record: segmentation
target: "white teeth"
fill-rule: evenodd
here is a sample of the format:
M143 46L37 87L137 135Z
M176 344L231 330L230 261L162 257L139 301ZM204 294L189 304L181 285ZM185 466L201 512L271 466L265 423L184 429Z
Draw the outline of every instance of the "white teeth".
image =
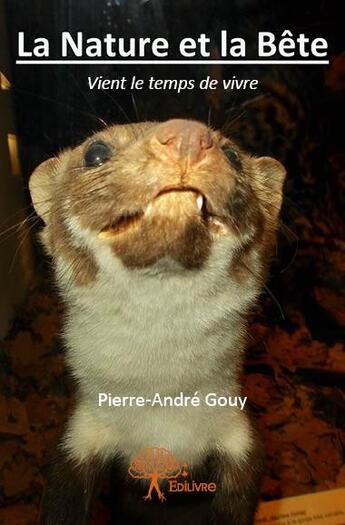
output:
M152 204L153 203L149 203L146 208L144 212L144 214L150 214L151 212L153 207Z
M196 202L197 204L198 209L200 212L203 206L203 203L204 199L202 195L199 195L197 198Z

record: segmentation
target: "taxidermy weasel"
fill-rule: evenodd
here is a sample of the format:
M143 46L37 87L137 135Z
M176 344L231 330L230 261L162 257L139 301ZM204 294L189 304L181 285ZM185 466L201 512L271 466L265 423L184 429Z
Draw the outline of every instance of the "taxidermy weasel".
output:
M153 122L113 126L96 133L80 145L44 162L34 171L29 184L34 207L45 224L40 237L53 262L57 283L67 309L63 333L67 362L78 386L76 404L58 447L57 456L51 466L39 521L40 525L82 525L91 523L91 506L102 473L109 464L116 464L118 504L115 523L249 525L253 523L263 462L260 440L246 410L230 407L190 406L99 406L99 392L150 399L158 392L161 396L196 395L200 398L210 392L225 396L241 395L239 376L245 344L246 315L261 292L276 238L285 170L279 162L269 157L256 158L243 152L230 140L200 122L175 119L161 123ZM161 497L143 501L150 479L132 479L127 471L135 453L148 447L160 447L183 461L192 480L214 482L217 491L206 495L167 494L167 480L161 479Z

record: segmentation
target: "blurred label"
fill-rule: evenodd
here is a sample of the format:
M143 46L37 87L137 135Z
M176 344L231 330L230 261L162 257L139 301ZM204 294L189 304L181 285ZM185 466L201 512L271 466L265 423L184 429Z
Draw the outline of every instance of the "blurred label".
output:
M335 525L345 525L345 488L341 488L328 491L321 492L266 502L261 503L256 516L255 525Z

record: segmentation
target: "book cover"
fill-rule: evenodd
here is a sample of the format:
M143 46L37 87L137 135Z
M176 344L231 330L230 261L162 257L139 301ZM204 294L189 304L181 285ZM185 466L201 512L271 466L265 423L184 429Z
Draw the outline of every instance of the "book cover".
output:
M342 6L336 2L252 0L52 0L0 0L0 467L0 525L210 524L217 525L292 524L344 525L344 373L344 92L345 58Z

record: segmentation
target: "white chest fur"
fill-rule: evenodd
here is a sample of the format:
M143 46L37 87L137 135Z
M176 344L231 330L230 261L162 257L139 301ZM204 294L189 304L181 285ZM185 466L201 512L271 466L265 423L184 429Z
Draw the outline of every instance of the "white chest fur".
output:
M257 293L252 283L248 283L245 290L232 280L228 273L229 261L229 246L218 245L204 270L164 272L126 270L108 253L98 253L102 268L96 282L90 286L71 291L67 299L69 314L65 329L67 357L73 373L79 382L82 394L82 402L70 424L71 447L78 456L91 447L104 455L113 454L118 450L130 455L143 446L160 446L168 448L192 462L218 441L220 436L227 432L230 419L235 433L244 425L243 415L236 409L221 409L206 407L147 407L113 408L97 406L100 391L120 396L136 396L151 397L157 392L163 395L175 396L180 393L204 395L209 392L224 393L235 396L242 394L236 379L242 351L243 322L241 317Z

